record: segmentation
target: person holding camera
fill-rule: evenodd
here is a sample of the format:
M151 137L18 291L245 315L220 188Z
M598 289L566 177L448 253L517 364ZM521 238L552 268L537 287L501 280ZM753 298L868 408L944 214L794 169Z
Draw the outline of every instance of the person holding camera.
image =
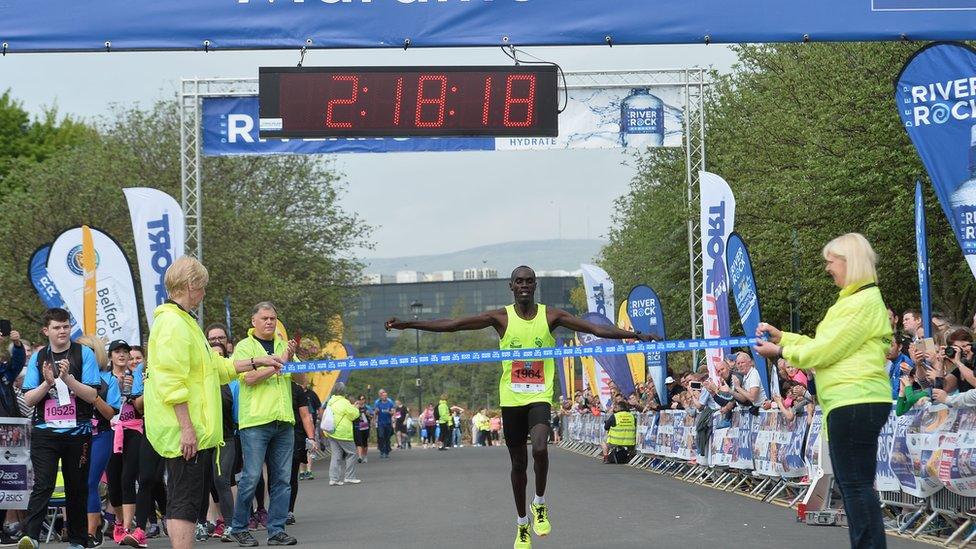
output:
M830 307L812 337L782 331L764 321L759 324L756 335L764 338L754 348L769 359L784 358L799 369L816 371L816 396L824 411L825 432L835 477L841 490L848 519L851 548L885 548L885 533L878 494L873 487L879 436L891 410L891 385L885 366L885 355L892 340L892 329L880 290L877 286L876 255L866 237L857 233L848 233L832 240L822 250L826 271L840 290L837 301Z
M968 391L976 387L976 376L973 371L973 336L971 331L964 327L954 327L948 331L946 340L947 344L942 350L941 357L944 357L942 363L946 372L943 387L939 387L950 393L957 390L961 393Z

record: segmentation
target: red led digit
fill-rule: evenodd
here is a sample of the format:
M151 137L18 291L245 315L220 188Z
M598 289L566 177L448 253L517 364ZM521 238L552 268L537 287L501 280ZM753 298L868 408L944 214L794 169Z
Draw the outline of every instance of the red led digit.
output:
M483 109L482 121L484 126L488 126L489 120L489 108L491 92L491 85L492 79L489 75L485 80L484 96Z
M443 126L446 100L447 84L447 79L445 75L424 74L419 77L418 84L418 96L415 120L416 126L422 128L438 128ZM438 108L436 121L424 121L422 115L423 105L437 105ZM439 82L440 89L437 97L424 97L424 84L429 81Z
M511 74L507 76L506 87L506 92L504 108L503 125L506 127L528 127L532 125L533 121L535 96L536 78L534 74ZM529 88L527 97L512 97L513 81L527 81ZM517 121L511 120L510 115L511 105L524 104L527 108L525 120L521 121Z
M402 101L403 82L403 78L401 77L397 79L395 98L395 102L393 122L394 127L400 125L400 117Z
M358 97L359 79L357 76L349 75L332 75L333 82L352 82L351 98L336 98L332 99L327 102L326 124L328 128L353 128L352 122L338 122L333 120L333 110L336 105L351 105L356 103Z

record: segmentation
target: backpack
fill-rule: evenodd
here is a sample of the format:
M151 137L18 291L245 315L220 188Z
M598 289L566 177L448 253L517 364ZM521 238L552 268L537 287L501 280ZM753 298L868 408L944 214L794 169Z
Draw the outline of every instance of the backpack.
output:
M322 419L320 423L320 428L330 435L335 434L336 426L335 416L332 407L327 405L325 408Z

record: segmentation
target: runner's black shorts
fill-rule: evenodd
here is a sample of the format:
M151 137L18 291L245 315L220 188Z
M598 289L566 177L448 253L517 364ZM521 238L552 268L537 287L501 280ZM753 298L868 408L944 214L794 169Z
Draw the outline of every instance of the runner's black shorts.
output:
M521 406L501 408L504 435L506 446L517 446L524 445L532 428L540 424L549 426L551 418L551 404L546 402L537 402Z

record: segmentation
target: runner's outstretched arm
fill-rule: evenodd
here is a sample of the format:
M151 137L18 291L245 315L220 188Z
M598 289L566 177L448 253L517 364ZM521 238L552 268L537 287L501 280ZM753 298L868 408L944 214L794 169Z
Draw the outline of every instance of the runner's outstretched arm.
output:
M656 335L650 334L642 334L620 329L614 326L595 324L576 317L565 310L559 309L552 309L553 313L555 317L551 323L552 327L563 327L575 331L589 333L601 337L611 339L638 339L642 341L651 341L660 339Z
M500 329L504 325L501 316L505 314L504 309L495 311L490 311L477 315L452 319L428 320L401 320L394 317L388 320L385 324L386 331L392 330L415 329L433 332L446 332L469 331L490 328Z

